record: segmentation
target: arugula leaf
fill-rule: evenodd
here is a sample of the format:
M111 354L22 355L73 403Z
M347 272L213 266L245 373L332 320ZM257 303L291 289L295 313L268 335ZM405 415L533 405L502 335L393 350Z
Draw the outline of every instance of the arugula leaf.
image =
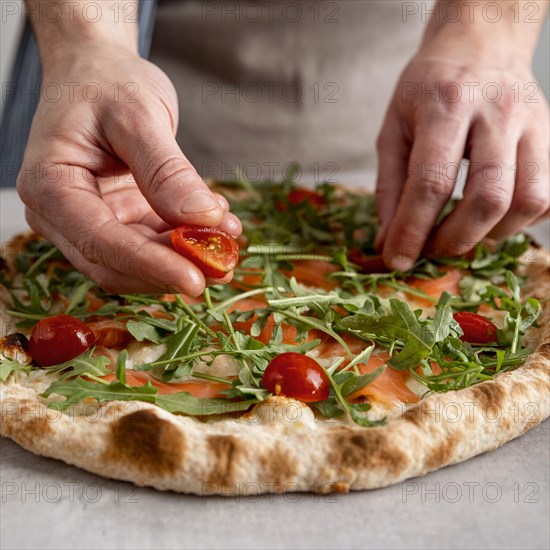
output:
M130 320L126 323L126 327L135 339L140 342L146 340L154 343L159 344L161 339L159 334L153 325L145 321Z
M204 416L218 414L225 414L235 412L246 411L254 404L260 402L256 399L249 399L242 401L230 401L221 398L217 399L213 398L197 398L186 392L179 392L177 393L157 396L156 404L162 408L175 414L184 414L194 416Z
M90 280L84 280L71 294L71 298L69 303L65 311L65 314L71 314L77 307L83 303L86 296L89 290L95 286L94 282Z
M241 219L249 244L235 273L235 285L212 286L205 294L205 301L189 305L177 294L173 300L151 295L108 296L83 275L73 270L54 246L40 239L30 242L26 251L15 260L23 282L8 285L13 307L8 313L20 319L19 326L29 326L54 312L63 311L83 320L92 315L110 317L123 316L129 331L139 341L167 344L166 352L156 361L133 368L154 371L166 382L174 378L192 376L195 361L210 364L219 355L231 355L241 364L240 374L220 401L240 411L270 395L262 386L262 375L271 358L286 351L305 352L318 346L318 340L312 341L312 330L320 331L338 341L347 351L347 344L341 333L350 333L366 341L364 350L354 357L342 358L328 369L333 384L328 401L313 406L324 416L337 417L346 413L361 426L377 425L367 417L369 404L352 404L345 399L374 380L383 371L360 375L356 364L367 361L375 343L390 350L389 367L406 370L433 391L455 390L493 377L496 373L515 368L528 356L527 340L529 328L535 326L542 307L533 297L521 302L520 289L521 280L503 270L513 270L520 265L519 257L528 249L529 238L517 234L493 251L478 244L473 256L417 262L409 273L364 274L348 259L348 251L354 248L373 255L377 226L373 196L358 197L324 183L316 189L323 198L323 206L315 209L310 203L292 204L287 195L295 188L294 175L281 183L267 182L254 186L240 175L236 183L244 192L231 208ZM126 354L119 355L116 371L118 381L110 384L99 378L108 372L104 359L91 357L91 351L67 363L48 369L61 377L56 382L70 399L109 395L139 399L141 393L170 410L191 414L208 403L188 395L160 396L155 388L136 390L126 385ZM506 312L496 346L473 347L459 339L460 329L452 317L453 310L476 311L482 303ZM461 298L444 296L438 301L400 281L410 275L427 279L442 276L444 264L470 271L461 281ZM330 291L304 287L291 276L299 260L330 262L342 269L327 276L334 285ZM381 285L437 302L434 318L425 319L420 310L412 311L404 301L382 298L376 289ZM231 311L241 299L255 297L268 303L252 311ZM0 362L0 378L26 369ZM88 292L106 302L97 311L89 312ZM295 342L287 343L283 336L283 324L295 327ZM258 340L270 322L276 323L267 346ZM168 315L152 317L151 307ZM439 375L431 368L436 362L442 368ZM58 296L69 297L69 304L62 303ZM235 403L232 398L246 399Z
M353 376L346 380L342 385L340 390L343 397L347 397L358 391L359 391L369 384L370 384L375 380L386 370L386 366L382 366L372 372L362 375L357 376Z
M12 375L17 378L21 373L29 374L33 367L30 365L22 365L8 358L4 358L0 356L0 381L5 382Z
M366 414L372 406L368 403L350 403L346 398L375 380L386 368L382 367L371 373L363 375L357 375L351 372L337 371L332 376L331 372L334 368L324 369L331 383L331 392L328 399L313 406L324 416L328 418L339 418L344 416L347 412L355 423L364 427L370 427L386 424L387 417L376 421L371 420Z
M111 372L107 367L109 360L106 356L92 356L94 349L92 348L70 360L47 368L46 371L49 375L56 375L59 382L73 377L86 374L98 377L103 376Z
M164 395L158 393L158 389L149 382L142 386L129 386L125 384L125 377L124 360L120 359L117 365L117 375L121 379L110 383L102 383L87 381L79 377L70 381L55 381L41 396L46 397L55 394L66 397L66 401L55 401L48 404L50 408L63 411L76 404L86 399L94 399L99 402L114 401L131 401L136 400L152 403L172 413L199 416L222 414L247 410L258 401L253 399L249 399L245 401L233 402L222 399L207 399L197 398L186 392Z
M351 416L355 423L363 427L367 428L381 426L387 424L387 417L377 420L373 420L368 417L365 413L369 411L371 407L369 403L356 403L354 404L350 404L348 410Z
M453 324L452 310L448 304L449 295L445 294L436 307L436 314L433 320L419 321L417 315L411 311L406 303L394 298L390 299L391 314L382 316L359 313L345 318L340 322L340 327L364 338L400 347L401 351L391 358L388 363L393 369L400 370L418 366L422 360L429 356L436 342L443 340L449 335Z
M166 341L167 349L158 359L155 363L162 363L165 371L173 371L180 366L180 362L189 354L192 347L198 343L195 341L200 329L199 325L187 319L185 323L180 330L170 335Z
M59 380L52 383L42 395L44 397L48 397L53 394L57 394L66 397L65 401L55 401L48 404L49 408L62 411L68 409L69 407L86 399L92 398L99 402L114 401L125 401L138 400L152 403L156 402L158 390L149 381L143 386L138 386L130 387L119 381L104 384L85 380L81 376L73 380Z
M331 395L327 400L316 403L311 404L323 417L328 418L339 418L344 417L346 413L345 409L340 405L340 403L335 395Z
M122 350L118 357L115 370L115 376L122 384L126 385L126 363L128 358L128 354L126 350Z

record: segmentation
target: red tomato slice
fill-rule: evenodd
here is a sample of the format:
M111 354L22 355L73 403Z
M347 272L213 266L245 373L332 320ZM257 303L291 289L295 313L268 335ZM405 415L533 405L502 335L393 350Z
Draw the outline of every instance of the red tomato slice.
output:
M318 193L318 192L306 189L299 188L291 191L287 194L287 199L291 204L296 205L300 204L307 201L314 206L318 207L324 205L325 203L323 196Z
M453 315L454 318L460 326L463 332L462 340L472 344L484 344L497 341L497 327L488 319L478 314L470 312L458 312Z
M322 195L315 191L301 188L297 188L289 192L286 198L289 204L296 206L304 202L310 203L314 208L319 209L325 205L325 201ZM281 212L286 212L288 209L285 203L281 201L277 203L276 207Z
M203 272L206 277L221 278L235 268L239 255L238 243L235 239L221 230L191 226L183 226L172 231L171 238L174 249L180 254L192 262Z
M365 274L378 273L389 273L392 271L385 264L381 255L374 255L370 256L363 253L358 248L350 249L348 256L350 261L360 267L360 271Z
M39 365L44 367L59 364L70 360L84 352L94 345L96 339L94 334L90 328L80 320L68 315L58 315L43 319L36 324L32 332L29 343L29 350L35 362Z
M315 360L308 356L292 352L287 352L275 357L269 364L263 374L262 383L267 390L276 395L281 395L294 398L304 402L318 402L326 400L329 396L330 388L330 382L328 376L322 368Z

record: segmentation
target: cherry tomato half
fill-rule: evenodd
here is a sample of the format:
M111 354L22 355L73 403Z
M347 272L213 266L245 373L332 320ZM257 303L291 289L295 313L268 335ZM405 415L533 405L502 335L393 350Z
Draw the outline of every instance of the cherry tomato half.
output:
M316 209L318 209L325 205L325 201L322 195L315 191L301 188L293 189L287 194L286 199L292 205L296 206L304 202L308 202ZM284 212L288 211L287 205L281 201L276 206L279 211Z
M463 331L463 336L461 336L461 340L472 344L483 344L497 341L497 327L488 319L478 314L469 312L456 312L453 316Z
M36 324L31 335L29 343L29 350L35 362L39 365L45 367L54 365L68 361L79 355L93 346L96 340L94 334L90 328L80 320L68 315L58 315L43 319Z
M330 382L326 373L316 361L308 356L292 352L288 352L275 357L269 364L263 374L262 381L265 388L272 393L297 399L304 402L318 402L326 400L329 396L330 388Z
M307 201L314 206L318 207L325 204L324 197L317 192L311 190L298 188L291 191L287 194L287 199L291 204L296 205L300 204Z
M390 273L391 271L384 262L381 255L376 255L370 256L363 253L359 248L354 248L349 251L348 257L351 262L359 266L361 272L366 274L377 273Z
M171 232L171 239L174 249L180 254L192 262L203 272L206 277L221 278L235 268L239 255L239 249L237 241L233 237L218 229L204 228L192 226L182 226Z

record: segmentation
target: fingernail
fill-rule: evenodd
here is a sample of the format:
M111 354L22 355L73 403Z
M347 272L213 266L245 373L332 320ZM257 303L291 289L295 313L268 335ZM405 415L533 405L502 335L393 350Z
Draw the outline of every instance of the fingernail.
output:
M390 265L391 269L403 272L409 271L414 264L414 259L413 259L402 254L399 254L392 257L390 261Z
M181 213L191 213L209 211L217 208L221 208L220 203L210 194L204 191L194 191L182 202L181 209Z

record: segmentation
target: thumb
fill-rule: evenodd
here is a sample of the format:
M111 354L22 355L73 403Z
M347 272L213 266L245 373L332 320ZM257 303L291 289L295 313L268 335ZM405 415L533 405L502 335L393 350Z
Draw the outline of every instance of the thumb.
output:
M130 169L142 193L155 212L168 223L173 226L190 224L216 228L221 222L225 211L218 201L180 149L168 124L161 124L152 117L143 117L140 121L128 127L115 129L113 143L115 152Z

